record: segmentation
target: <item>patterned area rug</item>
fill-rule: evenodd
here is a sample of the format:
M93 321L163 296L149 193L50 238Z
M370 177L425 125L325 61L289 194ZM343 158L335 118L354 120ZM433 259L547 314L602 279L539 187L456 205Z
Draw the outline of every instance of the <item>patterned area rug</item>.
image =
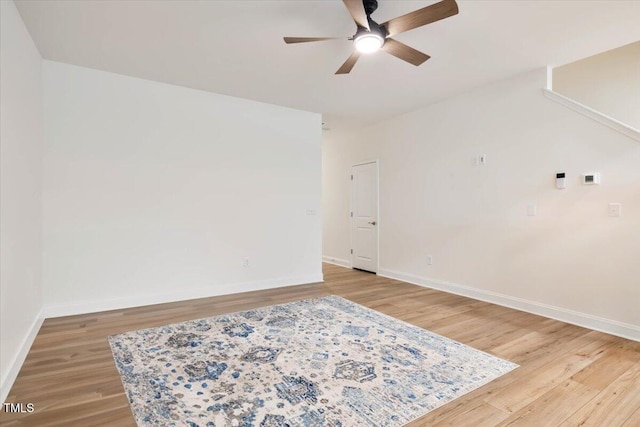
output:
M138 426L266 426L295 427L400 426L514 369L517 365L335 296L328 296L127 333L109 337L110 345Z

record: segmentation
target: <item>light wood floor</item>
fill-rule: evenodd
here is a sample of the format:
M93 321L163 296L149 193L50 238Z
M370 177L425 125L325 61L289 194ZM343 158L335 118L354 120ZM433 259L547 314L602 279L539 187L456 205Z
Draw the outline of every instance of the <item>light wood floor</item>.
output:
M36 411L30 414L0 413L0 424L8 426L135 426L106 337L113 334L306 298L334 294L519 364L518 369L422 417L409 426L563 426L640 426L640 343L619 338L526 313L348 269L324 264L325 283L285 288L46 320L9 395L7 402L33 403Z

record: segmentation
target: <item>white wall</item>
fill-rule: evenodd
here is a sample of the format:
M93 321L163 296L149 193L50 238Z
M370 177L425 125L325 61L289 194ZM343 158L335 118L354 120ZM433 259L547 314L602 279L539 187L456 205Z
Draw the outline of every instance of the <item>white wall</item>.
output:
M45 156L44 161L44 289L48 315L56 315L190 298L321 280L321 117L316 114L53 62L44 61ZM245 256L251 265L242 267Z
M553 69L553 90L635 128L640 130L640 41L562 66Z
M42 241L41 237L42 155L42 111L41 58L13 3L9 1L0 1L0 8L0 233L0 402L4 400L39 326L39 315L42 303L41 264Z
M349 260L349 166L363 159L380 159L380 273L564 319L640 339L640 143L545 98L541 90L545 85L545 70L541 69L455 97L415 112L388 120L348 136L327 132L323 136L324 230L323 256ZM581 173L601 172L601 186L580 185ZM568 189L554 189L554 178L557 171L567 172ZM608 217L608 203L622 202L622 218ZM474 156L486 153L487 165L474 166ZM537 204L538 216L527 216L527 204ZM425 256L433 255L434 264L428 267Z

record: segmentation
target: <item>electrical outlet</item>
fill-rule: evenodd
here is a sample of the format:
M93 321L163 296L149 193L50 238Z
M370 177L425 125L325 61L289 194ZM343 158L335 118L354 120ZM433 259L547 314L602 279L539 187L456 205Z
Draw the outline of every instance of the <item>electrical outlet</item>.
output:
M431 255L427 255L426 257L426 261L427 265L433 265L433 257Z
M620 217L621 215L621 204L619 203L609 203L608 208L608 215L611 217Z
M242 265L244 268L248 268L250 265L249 258L244 258L243 261Z

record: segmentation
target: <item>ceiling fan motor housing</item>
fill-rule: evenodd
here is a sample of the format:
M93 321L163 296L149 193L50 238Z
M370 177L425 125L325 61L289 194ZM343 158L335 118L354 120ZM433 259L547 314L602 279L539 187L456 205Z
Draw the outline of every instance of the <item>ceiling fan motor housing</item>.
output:
M364 34L373 33L379 35L382 39L386 39L388 35L388 31L384 26L380 25L374 21L369 17L369 29L359 26L356 33L353 37L353 40Z

